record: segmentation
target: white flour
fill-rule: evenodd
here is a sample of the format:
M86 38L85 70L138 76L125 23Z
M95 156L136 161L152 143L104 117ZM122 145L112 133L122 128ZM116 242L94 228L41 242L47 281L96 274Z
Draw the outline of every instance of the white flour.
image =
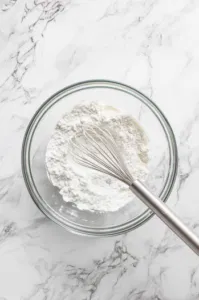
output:
M70 158L68 151L70 140L82 127L89 124L102 125L107 126L115 132L117 143L133 176L142 180L146 179L147 173L148 152L147 145L147 138L143 130L131 115L126 115L121 113L112 107L102 105L97 102L86 103L74 107L72 111L64 115L57 125L48 144L46 154L46 163L48 175L53 185L58 187L64 201L74 203L79 209L84 210L105 212L110 211L115 211L122 207L132 200L132 193L125 184L107 175L75 165Z

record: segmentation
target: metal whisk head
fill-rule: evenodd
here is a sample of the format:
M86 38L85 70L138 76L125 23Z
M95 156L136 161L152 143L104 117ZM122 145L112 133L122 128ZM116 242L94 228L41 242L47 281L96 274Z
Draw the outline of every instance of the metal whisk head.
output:
M79 134L74 137L71 141L71 153L73 158L75 162L81 165L86 167L100 172L111 176L127 184L128 185L132 185L133 179L126 165L115 140L114 135L110 130L104 127L101 128L96 126L94 127L87 127Z

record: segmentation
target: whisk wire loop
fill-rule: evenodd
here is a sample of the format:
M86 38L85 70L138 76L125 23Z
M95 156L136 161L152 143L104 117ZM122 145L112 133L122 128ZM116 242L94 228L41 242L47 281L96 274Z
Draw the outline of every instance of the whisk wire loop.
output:
M74 137L71 141L71 150L73 159L79 164L88 168L104 173L113 177L129 185L132 183L133 179L127 168L125 164L122 156L117 149L118 147L114 138L113 133L106 128L94 126L95 127L87 127L78 135Z

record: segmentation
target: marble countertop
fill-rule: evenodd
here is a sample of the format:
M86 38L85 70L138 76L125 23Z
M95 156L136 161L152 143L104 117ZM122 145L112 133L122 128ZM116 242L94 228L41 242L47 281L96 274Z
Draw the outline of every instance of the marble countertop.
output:
M20 164L20 155L22 139L29 120L35 111L50 94L69 84L84 80L99 78L121 81L133 86L152 98L165 114L172 125L178 143L179 155L179 170L175 187L168 202L169 206L199 235L199 194L198 190L199 168L199 37L199 2L195 0L166 1L162 0L47 0L2 0L0 4L0 187L0 300L136 300L140 299L173 300L192 300L199 299L199 262L197 256L193 253L155 217L138 229L123 236L101 239L80 237L67 232L43 216L31 200L23 181Z

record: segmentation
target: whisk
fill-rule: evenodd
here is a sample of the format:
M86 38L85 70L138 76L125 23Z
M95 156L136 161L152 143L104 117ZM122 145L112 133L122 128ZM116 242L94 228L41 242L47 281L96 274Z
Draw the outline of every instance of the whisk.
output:
M83 166L100 172L111 176L119 180L128 185L131 191L147 206L175 233L199 256L199 239L159 198L155 196L138 180L136 180L130 172L119 149L114 136L114 132L110 131L107 127L90 126L85 128L81 133L74 137L71 141L71 153L74 161Z

